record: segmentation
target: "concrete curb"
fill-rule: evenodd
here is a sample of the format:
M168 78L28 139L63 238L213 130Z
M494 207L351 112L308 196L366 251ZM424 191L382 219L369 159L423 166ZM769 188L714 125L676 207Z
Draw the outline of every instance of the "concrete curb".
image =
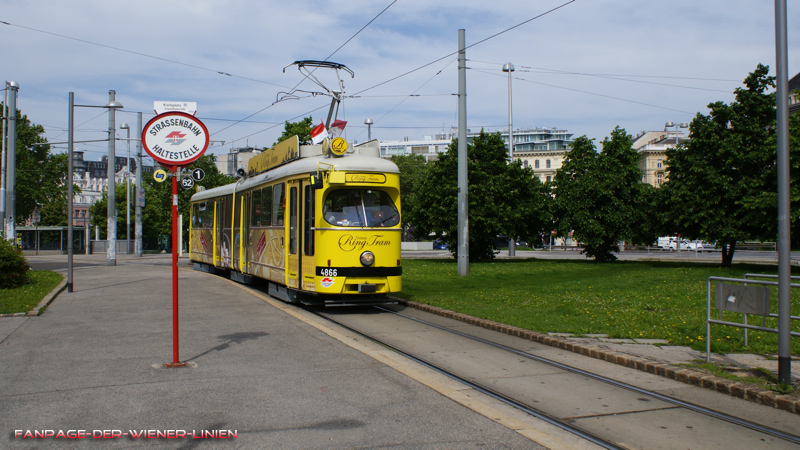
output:
M692 385L712 390L738 398L794 413L800 414L800 398L789 395L779 395L772 391L748 384L722 378L690 369L674 366L668 363L656 361L623 353L605 350L598 347L570 341L566 339L503 324L412 301L398 299L398 302L412 308L449 318L491 330L591 357Z
M49 293L32 309L26 313L22 312L9 314L0 314L0 318L5 317L14 317L37 316L44 312L43 308L45 308L51 304L55 299L67 286L67 280L65 278Z

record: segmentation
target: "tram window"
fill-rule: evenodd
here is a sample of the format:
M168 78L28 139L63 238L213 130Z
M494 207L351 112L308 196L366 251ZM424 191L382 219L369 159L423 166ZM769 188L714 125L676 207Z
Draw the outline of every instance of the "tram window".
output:
M251 226L261 226L262 222L261 218L262 214L261 191L260 189L255 189L252 193L252 205L253 209L251 219Z
M273 218L273 225L278 226L284 226L285 193L285 191L283 182L274 186L273 200L272 204Z
M336 190L329 193L323 206L323 216L326 222L336 226L357 227L367 226L372 227L385 227L397 225L400 221L399 214L389 195L385 191L353 189L349 190Z
M192 206L191 213L192 227L194 228L198 228L199 218L199 205L197 204L193 204Z
M272 223L272 207L273 191L272 187L267 187L262 190L262 197L261 220L262 226L270 226Z

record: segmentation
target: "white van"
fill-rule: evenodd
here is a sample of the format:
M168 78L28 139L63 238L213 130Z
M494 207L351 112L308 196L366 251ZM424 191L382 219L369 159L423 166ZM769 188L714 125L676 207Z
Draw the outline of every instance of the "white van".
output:
M678 244L680 241L680 250L688 250L688 241L674 237L659 237L657 241L657 246L664 250L674 251L678 250Z

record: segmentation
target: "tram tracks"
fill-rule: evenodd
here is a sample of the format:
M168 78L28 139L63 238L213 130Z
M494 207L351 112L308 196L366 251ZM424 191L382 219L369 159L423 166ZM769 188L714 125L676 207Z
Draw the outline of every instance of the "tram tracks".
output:
M750 421L600 375L525 351L402 313L395 307L374 307L340 310L308 309L313 313L350 331L364 337L525 413L579 436L603 448L715 448L754 448L753 446L769 445L773 448L800 448L800 437ZM490 354L493 362L479 360ZM571 406L553 406L560 401ZM581 385L570 389L569 382ZM466 364L460 363L459 359L472 361ZM481 366L489 366L490 370L480 370Z

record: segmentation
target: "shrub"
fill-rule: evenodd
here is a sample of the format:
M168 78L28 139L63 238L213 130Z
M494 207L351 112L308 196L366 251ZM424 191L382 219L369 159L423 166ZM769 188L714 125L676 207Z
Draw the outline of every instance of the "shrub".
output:
M22 252L5 239L0 236L0 288L13 288L30 283L30 277L29 275L30 267Z

